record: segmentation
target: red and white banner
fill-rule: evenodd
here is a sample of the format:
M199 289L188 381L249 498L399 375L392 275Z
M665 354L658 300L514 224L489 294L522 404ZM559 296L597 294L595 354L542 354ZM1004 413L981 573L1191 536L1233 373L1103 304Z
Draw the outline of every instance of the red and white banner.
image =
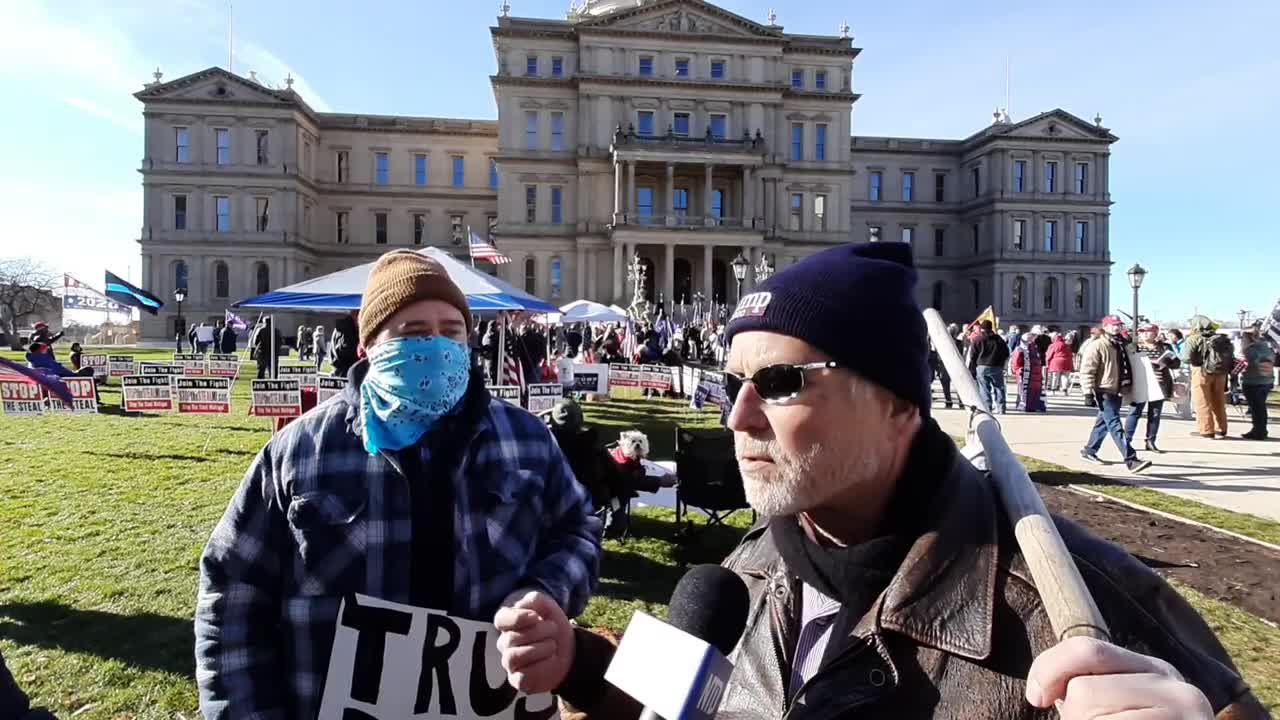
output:
M46 395L47 408L49 412L90 413L96 413L98 409L96 391L94 379L89 377L66 377L61 380L68 388L73 398L73 406L67 406L60 397Z
M238 374L240 361L238 356L234 354L210 354L208 357L208 375L216 377L223 377L236 378Z
M4 415L38 415L43 414L45 406L41 387L36 383L21 377L7 374L0 377L0 399Z
M121 377L136 374L136 365L134 356L130 355L108 355L108 371L110 377Z
M219 377L202 378L176 377L173 381L178 413L195 414L228 414L231 408L231 386L233 381L229 378Z
M167 374L148 374L144 375L129 375L122 377L122 393L124 410L128 412L145 411L169 411L173 409L172 383L171 376Z
M301 393L299 379L271 379L253 380L251 384L251 402L250 415L265 417L296 417L301 415Z
M173 363L182 366L182 375L187 376L204 376L206 373L205 360L205 355L198 353L173 353Z

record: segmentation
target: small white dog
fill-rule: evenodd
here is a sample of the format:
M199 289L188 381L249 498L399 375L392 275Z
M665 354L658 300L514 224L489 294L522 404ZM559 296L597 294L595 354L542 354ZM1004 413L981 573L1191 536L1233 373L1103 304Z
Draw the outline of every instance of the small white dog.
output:
M647 437L644 433L632 430L620 433L618 442L624 456L633 461L638 461L647 458L650 450L649 442Z

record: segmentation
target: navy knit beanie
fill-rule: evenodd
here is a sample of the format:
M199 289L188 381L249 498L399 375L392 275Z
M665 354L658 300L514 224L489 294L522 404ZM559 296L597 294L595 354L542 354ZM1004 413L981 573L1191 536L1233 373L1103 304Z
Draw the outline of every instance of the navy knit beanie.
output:
M765 280L740 301L725 330L727 345L738 332L770 331L804 340L829 355L833 360L918 406L923 417L928 417L931 404L931 373L928 363L929 346L926 325L914 295L917 277L909 244L893 242L840 245L809 256Z

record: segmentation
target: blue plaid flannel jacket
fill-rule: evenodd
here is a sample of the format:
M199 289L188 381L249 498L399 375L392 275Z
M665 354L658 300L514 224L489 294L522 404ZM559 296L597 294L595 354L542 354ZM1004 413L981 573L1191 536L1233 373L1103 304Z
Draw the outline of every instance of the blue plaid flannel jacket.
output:
M383 455L371 456L362 447L356 385L353 381L346 392L318 406L276 434L256 456L203 552L195 617L196 676L201 710L205 718L315 718L327 670L339 603L345 593L357 592L407 604L410 590L411 514L408 479ZM454 613L488 621L509 593L528 586L543 589L572 617L582 612L596 581L601 550L599 520L593 516L589 496L575 478L548 430L532 414L492 398L480 423L467 433L467 449L453 477L456 534Z

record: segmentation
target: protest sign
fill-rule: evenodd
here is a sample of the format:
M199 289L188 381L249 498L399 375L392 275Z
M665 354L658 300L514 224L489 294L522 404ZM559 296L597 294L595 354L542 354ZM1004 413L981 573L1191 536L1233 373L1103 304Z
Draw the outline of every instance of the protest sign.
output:
M98 408L95 383L92 377L67 377L61 379L72 396L73 402L70 407L60 398L55 395L49 394L47 398L47 409L51 412L90 413L96 413Z
M336 395L341 393L345 388L347 384L347 377L325 376L318 377L317 404L321 403Z
M221 377L197 378L177 377L173 380L178 412L196 414L225 414L230 412L232 379Z
M234 354L210 354L208 357L208 375L216 377L227 377L234 378L238 376L240 362L238 356Z
M4 415L39 415L43 413L45 406L40 386L29 380L15 376L0 377L0 399Z
M108 355L102 354L84 354L81 358L82 367L89 367L93 369L93 376L96 378L105 378L109 376L109 372Z
M144 374L122 376L123 409L130 412L141 411L168 411L173 409L171 376L167 374Z
M255 416L270 417L295 417L301 415L301 392L298 378L290 379L271 379L253 380L251 384L251 403L250 414Z
M642 366L616 363L609 366L609 387L611 392L616 388L637 388L641 386L642 372Z
M667 366L657 365L641 365L640 382L640 386L644 388L662 391L670 391L672 387L672 381L671 370Z
M1130 353L1129 357L1132 370L1132 396L1130 400L1133 404L1160 401L1166 399L1159 382L1159 375L1154 369L1148 356Z
M178 363L170 363L151 361L144 361L138 364L138 374L145 375L157 375L180 376L183 374L183 366Z
M574 364L572 377L572 385L565 385L569 391L605 394L609 391L610 366L606 364Z
M521 392L519 386L497 386L489 385L488 389L491 395L495 398L503 400L518 407L521 405Z
M575 366L573 360L569 358L562 358L556 361L557 371L557 377L560 383L567 388L571 387L573 383L574 368Z
M205 356L200 353L173 353L173 363L182 366L182 375L187 376L202 376L206 374L205 361Z
M110 377L121 377L135 374L136 370L136 366L134 356L130 355L108 355L108 371Z
M530 384L529 389L527 407L528 411L535 414L552 408L563 397L564 389L559 383L552 384Z
M286 379L295 378L299 380L300 388L307 389L305 388L317 389L317 384L318 372L313 364L280 364L277 369L277 377L281 379Z
M524 696L509 685L496 646L498 635L492 624L453 617L437 611L409 606L357 594L346 596L339 606L328 670L318 716L319 720L343 720L359 717L368 720L466 718L545 720L558 716L557 698L550 694Z

